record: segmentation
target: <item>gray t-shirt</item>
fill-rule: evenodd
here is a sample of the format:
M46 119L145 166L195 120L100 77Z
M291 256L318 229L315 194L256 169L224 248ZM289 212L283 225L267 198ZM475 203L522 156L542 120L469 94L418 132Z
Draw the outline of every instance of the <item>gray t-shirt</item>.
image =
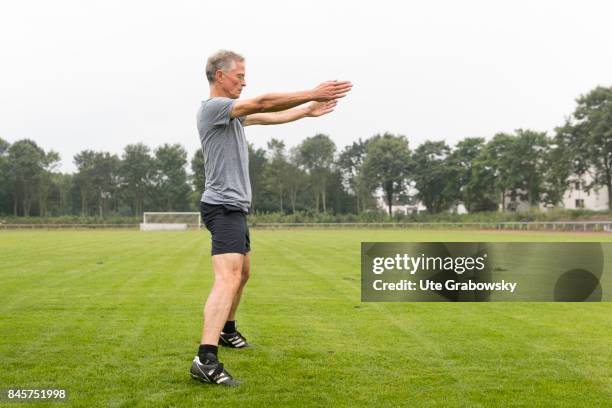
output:
M247 213L251 203L251 190L249 174L248 148L242 123L246 117L230 119L230 113L236 100L224 97L215 97L202 102L197 115L197 125L204 157L206 182L201 201L211 204L224 204L238 207Z

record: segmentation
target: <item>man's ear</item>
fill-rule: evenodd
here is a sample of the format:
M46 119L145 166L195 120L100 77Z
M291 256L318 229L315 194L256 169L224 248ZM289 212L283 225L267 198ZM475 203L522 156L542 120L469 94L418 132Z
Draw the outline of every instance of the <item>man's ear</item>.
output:
M222 83L223 73L221 70L217 70L215 73L215 81L218 83Z

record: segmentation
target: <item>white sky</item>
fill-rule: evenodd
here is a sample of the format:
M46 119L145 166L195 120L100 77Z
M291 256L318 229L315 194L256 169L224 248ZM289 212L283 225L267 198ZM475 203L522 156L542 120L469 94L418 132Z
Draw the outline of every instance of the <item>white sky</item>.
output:
M612 86L612 3L608 1L524 1L447 1L407 2L380 0L367 2L325 1L290 2L276 1L5 1L0 6L0 136L10 142L31 137L45 149L54 149L62 155L62 171L74 171L73 155L84 149L102 150L120 154L127 143L144 142L153 148L165 142L185 145L191 155L200 147L194 118L200 101L208 96L208 85L202 71L207 56L222 47L238 51L247 58L247 84L242 97L255 96L262 93L308 89L327 79L349 79L355 84L352 92L331 115L285 125L247 128L247 140L262 148L271 137L282 138L290 148L319 131L330 135L340 149L355 140L386 131L407 135L412 149L425 140L445 140L451 144L468 136L492 137L496 132L527 128L551 132L573 111L576 97L599 85Z

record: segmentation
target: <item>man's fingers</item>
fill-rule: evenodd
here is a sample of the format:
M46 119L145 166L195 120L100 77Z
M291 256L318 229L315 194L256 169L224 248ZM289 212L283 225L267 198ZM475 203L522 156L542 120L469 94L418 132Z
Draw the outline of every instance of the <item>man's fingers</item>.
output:
M352 84L349 82L347 83L339 83L333 84L333 87L336 89L350 89L352 88Z
M346 83L344 84L335 84L334 87L336 89L351 89L353 85L350 83Z
M335 109L332 108L330 109L326 109L316 114L318 115L315 116L322 116L331 112Z
M344 90L340 91L334 92L334 95L332 96L337 97L339 95L344 95L349 94L347 93L351 90Z
M339 89L348 88L352 87L352 83L349 81L327 81L322 84L323 85L327 87L330 87Z
M324 82L317 87L318 94L315 100L322 102L326 102L335 100L344 97L352 88L352 83L349 81L340 81L335 80Z
M326 81L332 83L333 83L337 85L341 85L350 84L352 83L349 81L344 81L332 80L330 81Z
M349 87L344 86L346 87L339 87L334 89L334 93L339 94L344 93L348 93L352 88L352 86L347 86Z

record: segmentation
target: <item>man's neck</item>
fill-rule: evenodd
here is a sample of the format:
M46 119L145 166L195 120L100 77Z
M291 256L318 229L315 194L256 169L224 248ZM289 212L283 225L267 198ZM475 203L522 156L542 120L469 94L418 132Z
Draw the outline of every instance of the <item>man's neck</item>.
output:
M230 97L230 96L226 94L223 90L215 86L211 86L210 89L210 98L217 97Z

